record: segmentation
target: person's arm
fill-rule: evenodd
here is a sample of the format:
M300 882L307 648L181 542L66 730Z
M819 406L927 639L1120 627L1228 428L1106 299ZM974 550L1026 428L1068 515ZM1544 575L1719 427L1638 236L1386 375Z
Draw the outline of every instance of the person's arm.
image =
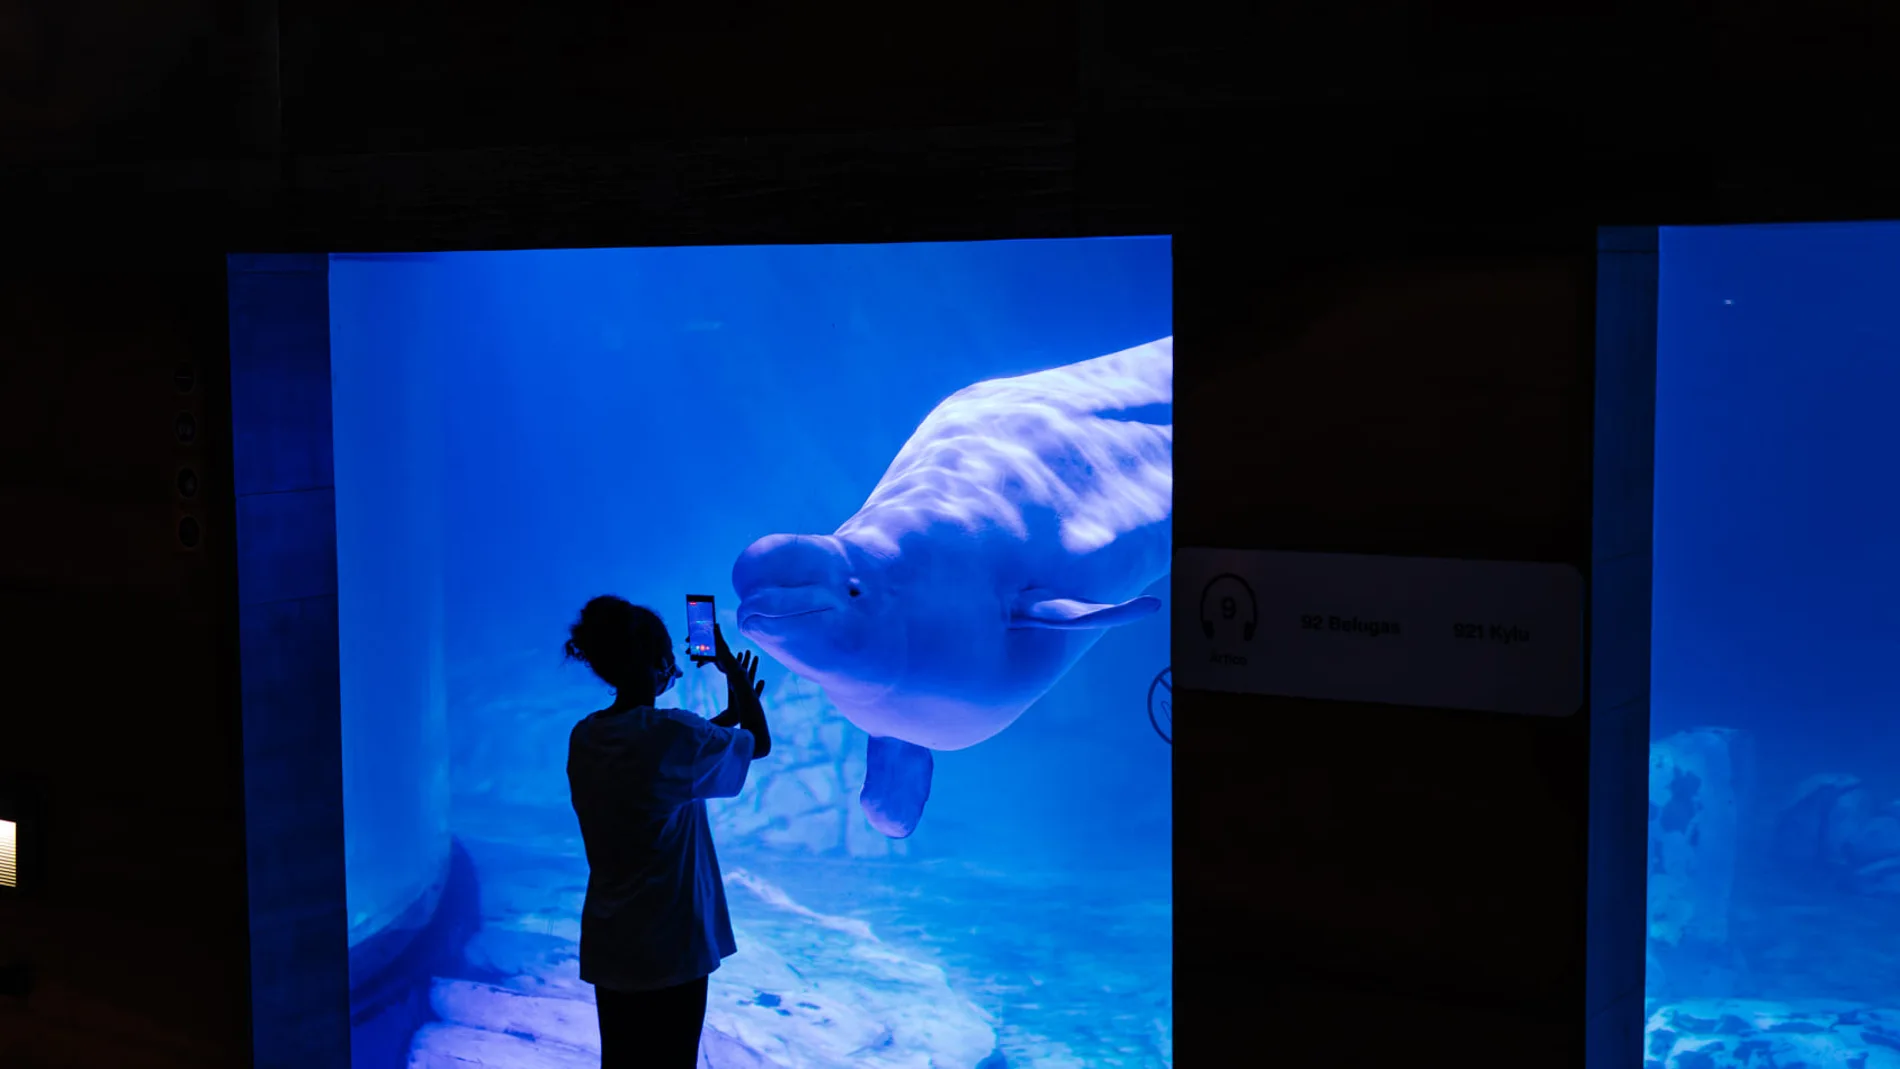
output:
M769 728L760 695L753 687L746 687L743 692L750 698L742 698L737 702L738 726L752 735L754 740L752 759L759 759L770 755L772 744Z
M678 751L685 759L677 766L684 775L677 780L686 799L700 800L735 797L742 791L753 755L754 736L743 729L709 726L703 721L696 728L682 724L680 743L686 749Z

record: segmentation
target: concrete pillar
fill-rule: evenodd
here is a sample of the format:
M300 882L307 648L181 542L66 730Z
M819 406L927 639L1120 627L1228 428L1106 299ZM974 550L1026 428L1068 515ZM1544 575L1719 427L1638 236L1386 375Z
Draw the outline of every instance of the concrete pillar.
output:
M1565 563L1590 579L1590 700L1575 716L1536 717L1201 692L1177 694L1176 760L1187 773L1177 782L1177 957L1179 974L1219 996L1181 1001L1177 1025L1184 1049L1197 1034L1233 1032L1212 1016L1241 1016L1276 1064L1628 1065L1640 1060L1643 795L1647 735L1648 423L1653 380L1654 244L1614 250L1601 274L1592 231L1535 236L1447 231L1399 236L1349 233L1224 249L1184 237L1176 245L1179 335L1176 536L1178 546Z

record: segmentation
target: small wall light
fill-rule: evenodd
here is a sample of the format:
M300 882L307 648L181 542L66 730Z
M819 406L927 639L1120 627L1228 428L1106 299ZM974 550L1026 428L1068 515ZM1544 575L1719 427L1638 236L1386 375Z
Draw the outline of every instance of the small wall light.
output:
M18 823L9 819L0 819L0 888L17 889L19 885L18 842Z
M37 897L41 871L37 862L40 830L30 798L4 785L0 785L0 897L31 894Z

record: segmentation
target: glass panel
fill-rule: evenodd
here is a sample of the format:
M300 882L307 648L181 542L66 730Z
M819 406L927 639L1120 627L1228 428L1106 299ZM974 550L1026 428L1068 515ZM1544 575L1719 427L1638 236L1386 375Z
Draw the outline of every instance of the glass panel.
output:
M1900 520L1894 414L1900 407L1900 225L1843 225L1665 229L1660 243L1648 957L1649 1065L1879 1065L1900 1056L1900 674L1900 555L1894 551Z
M619 594L658 613L684 676L657 704L712 718L727 705L723 677L686 657L686 595L706 594L732 647L760 654L773 746L735 796L706 803L737 948L711 976L704 1045L712 1065L839 1066L1172 1065L1171 723L1165 683L1172 491L1172 266L1167 238L881 246L598 250L333 259L331 267L351 909L359 934L387 928L444 868L450 831L479 882L479 919L467 944L434 967L434 1015L413 1038L415 1064L589 1065L600 1034L576 954L591 868L567 775L571 731L616 699L608 684L562 654L578 610L595 595ZM619 799L637 810L657 787L628 770Z

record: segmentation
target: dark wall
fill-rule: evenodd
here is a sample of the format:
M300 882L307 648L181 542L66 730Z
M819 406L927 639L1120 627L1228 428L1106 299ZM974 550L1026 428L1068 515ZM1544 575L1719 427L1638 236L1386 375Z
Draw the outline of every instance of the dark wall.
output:
M10 256L0 279L0 382L12 413L0 425L0 612L7 640L1 648L0 784L34 798L45 825L35 897L0 899L0 964L29 966L30 995L0 994L0 1065L239 1066L246 1031L245 883L237 724L224 687L225 561L231 547L215 436L179 443L175 418L189 412L204 429L220 421L222 316L203 296L221 284L220 262L186 255L160 274L134 257L41 271ZM196 549L179 543L176 524L189 517L207 532ZM175 480L185 467L200 479L196 498L181 498ZM195 368L189 392L180 392L179 367Z
M1900 213L1882 186L1896 151L1877 116L1900 9L1874 4L1503 3L975 4L919 12L867 5L566 5L558 17L533 4L96 0L23 6L0 17L0 200L10 212L0 302L0 379L13 406L0 436L0 618L7 621L0 788L36 791L50 827L44 894L0 903L0 962L32 965L30 998L0 994L0 1065L209 1066L247 1064L245 859L231 611L228 445L214 434L181 451L171 427L180 404L219 415L226 248L454 246L1055 235L1118 229L1180 232L1182 382L1207 418L1182 436L1181 541L1589 560L1589 222ZM1584 771L1581 726L1363 709L1295 712L1268 700L1220 699L1197 716L1256 729L1265 793L1201 791L1188 738L1181 749L1181 1044L1191 1051L1248 1037L1266 1012L1316 1038L1350 1028L1362 1055L1510 1062L1563 1012L1579 969ZM176 464L205 456L204 505L176 500ZM178 549L174 525L195 506L207 532L201 550ZM1308 433L1334 438L1324 469L1291 461ZM173 366L189 360L210 372L190 398L174 393ZM1509 866L1497 848L1546 841L1538 864Z
M1180 718L1207 731L1181 731L1175 745L1181 775L1208 772L1177 791L1177 932L1184 968L1191 947L1226 947L1214 990L1247 994L1220 1009L1266 1023L1288 1064L1323 1064L1339 1049L1366 1063L1483 1042L1476 1064L1505 1064L1536 1049L1542 1065L1582 1065L1589 717L1547 719L1187 692L1176 699ZM1195 326L1199 358L1179 369L1176 538L1180 544L1581 563L1590 556L1593 244L1586 239L1572 254L1362 246L1287 260L1262 252L1238 295L1211 309L1190 289L1177 302L1184 350ZM1207 1007L1184 998L1176 1025L1184 1039L1219 1025ZM1244 775L1232 768L1232 749L1247 739Z

